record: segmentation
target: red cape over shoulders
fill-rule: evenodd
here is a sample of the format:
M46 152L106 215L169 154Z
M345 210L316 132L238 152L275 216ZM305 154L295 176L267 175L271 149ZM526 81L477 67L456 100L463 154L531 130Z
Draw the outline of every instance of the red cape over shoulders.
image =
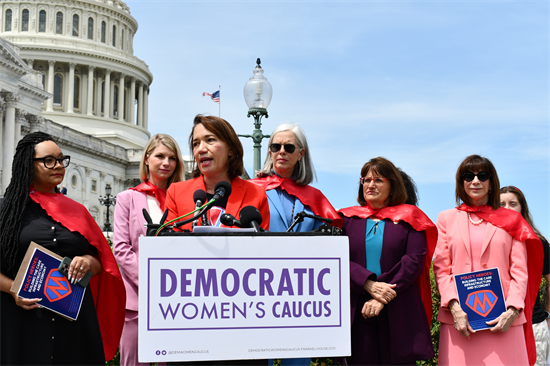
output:
M279 187L283 190L296 197L305 205L309 206L313 213L318 216L333 219L332 225L341 228L343 223L343 221L328 200L321 191L309 185L299 185L292 179L284 178L274 175L248 180L251 182L262 187L267 191Z
M418 231L425 231L427 244L427 251L423 268L423 271L417 280L428 322L431 326L432 312L432 304L430 280L430 268L434 251L436 246L438 233L435 225L424 212L414 205L403 204L379 209L374 209L369 206L355 206L342 209L337 212L346 217L354 217L364 218L373 217L381 219L389 219L395 222L402 220L406 222Z
M52 219L61 224L70 231L77 232L84 236L88 241L92 245L97 249L103 270L99 275L92 277L89 286L93 294L94 302L103 342L106 360L112 360L118 348L125 317L126 291L115 258L102 232L95 221L84 206L60 193L46 193L33 191L28 196L42 207Z
M515 239L526 243L527 255L528 284L524 310L527 321L524 325L524 330L530 366L536 362L536 348L532 326L532 314L535 301L538 293L542 275L544 253L540 240L528 222L524 219L520 213L507 209L501 207L496 210L487 205L479 206L469 206L462 204L457 210L474 213L481 218L489 223L506 231Z

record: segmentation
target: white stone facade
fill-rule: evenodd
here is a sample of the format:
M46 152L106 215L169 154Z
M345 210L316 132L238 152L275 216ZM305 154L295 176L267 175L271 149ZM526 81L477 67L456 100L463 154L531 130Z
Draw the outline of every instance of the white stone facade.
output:
M147 127L148 121L148 101L149 87L153 78L145 62L133 55L133 39L138 27L137 21L131 16L128 6L123 1L85 0L78 1L60 0L43 1L2 1L0 7L0 36L20 47L20 55L32 69L39 72L42 77L45 91L53 95L43 106L42 116L72 128L127 148L142 148L150 137Z
M65 154L72 157L63 183L68 190L69 197L83 204L102 228L107 209L99 204L98 198L105 195L105 185L110 184L114 195L139 183L139 161L150 135L147 124L149 86L153 77L145 63L133 55L132 43L138 24L130 14L128 6L123 1L83 0L51 0L47 1L0 1L0 198L11 180L11 167L17 141L28 132L41 131L52 134ZM111 223L114 207L110 206Z

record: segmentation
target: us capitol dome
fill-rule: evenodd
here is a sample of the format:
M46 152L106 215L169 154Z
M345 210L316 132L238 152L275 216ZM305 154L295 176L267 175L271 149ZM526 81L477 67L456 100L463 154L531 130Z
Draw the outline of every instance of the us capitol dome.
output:
M16 143L25 133L42 130L55 136L65 155L71 155L71 164L67 170L64 183L68 189L68 196L84 204L100 223L104 212L96 199L103 193L106 184L111 185L114 194L134 185L139 177L138 162L144 147L150 136L148 129L148 97L153 76L145 62L134 55L133 40L139 26L125 2L118 0L51 0L47 1L0 1L0 139L2 145L0 197L11 179L11 164Z

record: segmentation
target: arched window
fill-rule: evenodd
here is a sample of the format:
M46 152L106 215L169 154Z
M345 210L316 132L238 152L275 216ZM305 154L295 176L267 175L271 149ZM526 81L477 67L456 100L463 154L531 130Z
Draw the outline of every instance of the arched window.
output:
M102 21L101 26L101 42L104 43L106 42L106 25L105 21Z
M63 34L63 14L62 12L58 12L56 15L56 34Z
M78 37L79 35L79 16L76 14L74 14L73 17L72 34L72 36L74 36Z
M28 9L24 9L22 12L21 30L22 32L30 30L29 29L29 11Z
M46 12L45 10L41 10L39 13L39 27L38 32L46 32Z
M92 17L89 17L88 22L88 39L93 40L93 27L94 21Z
M11 9L7 9L6 11L5 18L5 31L11 31L12 29L12 11Z
M53 104L57 106L61 106L62 102L62 94L63 78L62 74L58 73L56 73L54 77L54 97Z
M80 104L79 101L80 95L80 79L79 77L75 75L74 78L74 99L73 108L79 108Z
M112 46L115 47L116 47L116 27L117 26L113 25L112 36Z
M45 76L44 72L41 72L41 78L42 86L44 89L45 85Z
M118 85L114 85L113 100L113 117L117 116L118 98Z

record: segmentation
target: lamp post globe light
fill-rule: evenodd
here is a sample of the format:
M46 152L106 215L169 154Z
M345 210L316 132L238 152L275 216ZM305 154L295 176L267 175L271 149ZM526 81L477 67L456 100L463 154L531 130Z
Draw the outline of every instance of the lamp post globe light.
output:
M112 231L112 227L110 221L110 215L109 208L110 206L114 206L116 203L116 197L112 196L111 195L111 188L110 184L107 184L105 188L105 197L100 196L98 200L99 200L100 204L106 206L107 210L106 211L106 218L103 229L104 232L107 232L107 236L108 238L108 233Z
M272 94L272 87L267 78L263 75L264 71L260 65L261 61L259 57L256 62L257 64L253 71L254 75L247 82L244 87L244 99L249 109L248 112L247 117L253 116L255 129L251 135L237 135L241 137L249 137L253 139L254 144L253 177L255 177L255 172L260 170L261 166L261 142L263 138L269 138L271 135L264 135L261 130L261 118L264 116L268 118L267 108L271 102Z

